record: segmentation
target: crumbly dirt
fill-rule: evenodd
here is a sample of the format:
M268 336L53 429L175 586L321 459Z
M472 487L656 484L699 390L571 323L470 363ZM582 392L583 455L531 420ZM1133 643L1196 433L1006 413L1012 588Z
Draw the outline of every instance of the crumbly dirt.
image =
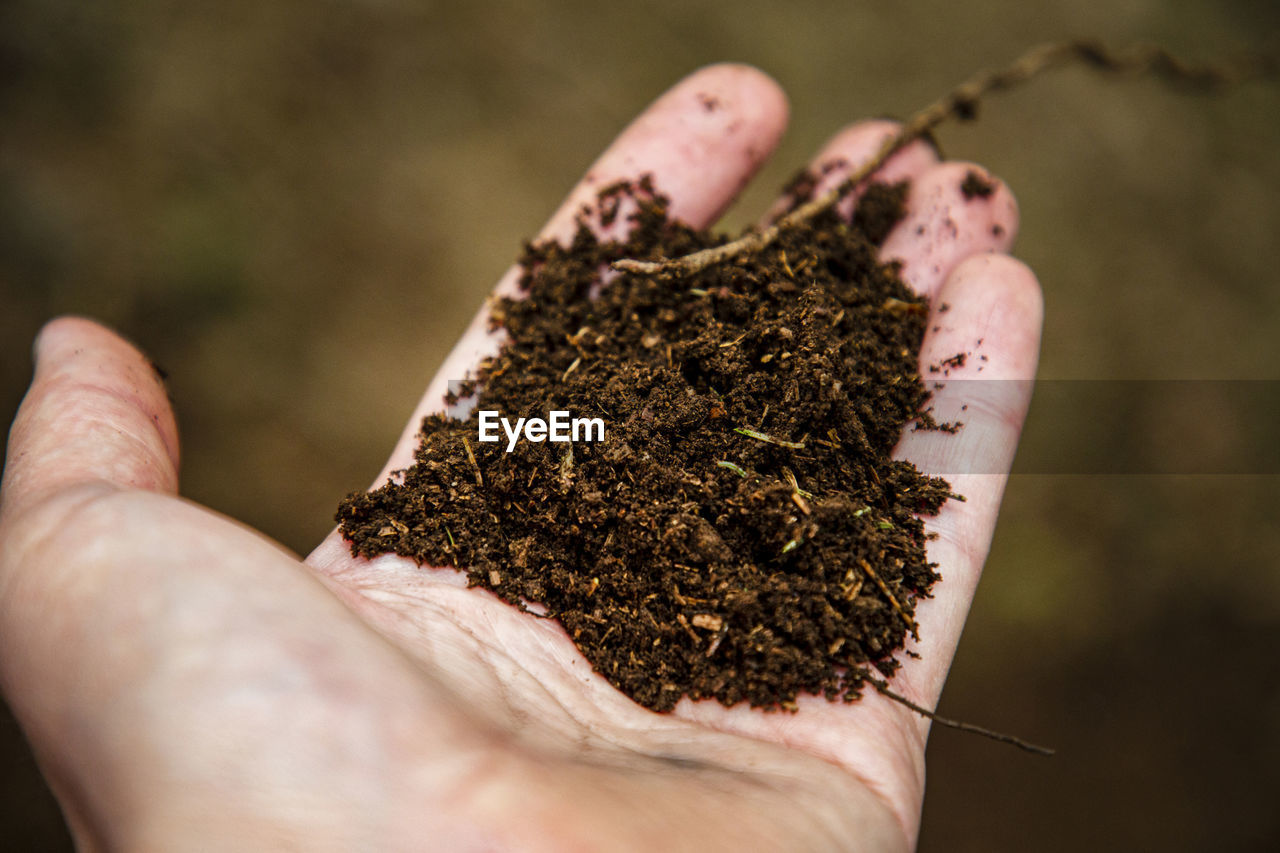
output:
M976 198L986 199L992 195L996 187L994 183L988 180L974 170L968 170L959 188L967 201Z
M949 485L889 456L906 425L933 425L917 363L927 308L877 255L877 245L901 216L906 186L871 185L850 223L829 212L789 231L767 249L678 279L603 273L614 259L676 257L727 240L668 219L667 201L644 179L605 189L568 246L551 242L524 247L520 298L495 302L490 321L507 335L507 343L448 399L477 395L475 410L465 421L438 414L425 418L414 464L379 489L346 497L336 515L355 555L401 554L434 571L456 566L472 584L560 623L597 672L637 703L667 712L683 697L788 709L802 692L851 701L859 695L870 667L891 676L908 633L915 633L914 608L940 578L926 558L922 515L934 514L951 495ZM478 442L478 410L497 410L511 421L559 410L605 421L605 441L576 443ZM624 240L600 241L588 226L626 216L631 229ZM788 188L793 207L811 194L815 177L805 174Z

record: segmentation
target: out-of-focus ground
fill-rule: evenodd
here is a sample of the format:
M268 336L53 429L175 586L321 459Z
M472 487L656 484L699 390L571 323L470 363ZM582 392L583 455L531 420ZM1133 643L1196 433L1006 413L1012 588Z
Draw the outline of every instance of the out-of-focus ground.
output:
M726 224L745 224L828 135L853 118L911 112L978 68L1005 62L1033 42L1073 35L1155 39L1187 54L1210 58L1253 43L1280 27L1280 7L1262 0L928 3L736 2L498 4L355 0L304 3L11 0L0 12L0 420L9 421L29 378L29 343L42 321L63 311L90 314L124 331L168 370L184 438L184 494L258 527L302 553L325 532L339 497L370 482L430 375L494 281L587 165L634 113L681 75L712 60L750 61L773 74L792 95L793 125L775 159ZM1024 475L1012 478L992 556L940 710L1058 746L1059 757L1045 761L950 731L934 732L921 850L1260 849L1279 843L1280 641L1280 481L1272 476ZM1212 99L1173 93L1148 79L1117 81L1067 69L984 105L979 122L940 131L948 155L981 161L1012 184L1024 216L1017 252L1039 272L1048 302L1041 375L1059 379L1280 379L1280 85L1252 86ZM70 843L13 722L4 722L0 835L11 849L63 849ZM1042 444L1098 426L1092 414L1033 409L1027 434ZM1098 434L1119 455L1144 447L1148 419L1131 413ZM1176 412L1190 431L1218 433L1212 407Z

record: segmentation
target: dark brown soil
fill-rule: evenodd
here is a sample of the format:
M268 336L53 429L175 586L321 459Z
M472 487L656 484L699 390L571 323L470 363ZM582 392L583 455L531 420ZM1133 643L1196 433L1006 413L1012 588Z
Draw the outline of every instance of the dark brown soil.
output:
M976 171L970 170L966 174L960 186L961 191L967 201L976 197L985 199L991 196L995 189L995 184L986 179Z
M947 483L888 457L906 424L920 421L928 397L916 363L927 311L891 268L876 262L876 244L900 216L904 187L871 186L850 224L830 212L791 230L767 250L673 281L620 273L601 288L601 273L614 259L675 257L725 240L668 220L665 201L645 180L611 187L584 217L571 245L529 245L522 257L524 298L495 303L491 317L510 337L498 356L482 365L461 393L479 392L477 410L497 410L512 421L558 410L605 420L604 442L495 444L478 442L478 418L426 417L415 464L375 492L349 495L336 515L355 555L401 554L429 567L451 566L518 607L534 603L562 625L599 674L643 706L666 712L683 696L788 709L801 692L853 700L870 666L889 676L913 622L914 604L940 579L925 556L921 514L934 514L951 494ZM600 242L586 223L614 218L631 209L627 242ZM814 186L810 175L793 183L790 195L797 204Z

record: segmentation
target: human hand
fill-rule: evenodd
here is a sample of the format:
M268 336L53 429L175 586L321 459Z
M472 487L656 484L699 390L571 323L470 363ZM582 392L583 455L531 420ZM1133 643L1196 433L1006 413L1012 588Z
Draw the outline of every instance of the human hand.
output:
M36 376L12 429L0 508L0 681L84 847L379 849L901 849L913 846L918 828L927 722L872 691L851 706L803 696L794 715L684 701L668 716L635 705L594 674L557 624L530 618L450 571L421 568L397 556L355 560L336 531L303 561L248 528L177 497L177 433L164 390L143 355L88 320L62 319L47 326L38 340ZM1004 254L1017 228L1016 208L1002 184L990 197L965 200L958 187L972 166L938 162L932 148L917 142L890 159L879 176L913 181L908 216L885 241L884 255L902 259L904 279L949 311L931 318L920 361L934 364L983 340L983 379L1028 379L1034 374L1040 323L1039 291L1031 273ZM774 83L749 68L716 65L681 81L624 131L542 231L543 238L569 235L578 208L613 179L651 172L675 215L699 227L715 219L774 146L785 122L786 103ZM922 635L893 681L895 691L931 708L939 695L990 540L1005 474L951 474L982 458L982 470L1008 470L1025 409L1029 384L983 383L1004 390L978 406L955 383L935 393L934 410L945 421L970 402L960 433L906 432L896 453L927 471L944 471L967 502L951 502L925 526L937 535L928 548L944 579L916 611ZM410 463L420 418L440 407L448 378L458 378L495 344L480 313L431 384L381 475ZM866 160L893 126L877 121L839 133L816 160ZM511 295L516 278L510 273L497 288ZM950 378L977 371L973 360Z

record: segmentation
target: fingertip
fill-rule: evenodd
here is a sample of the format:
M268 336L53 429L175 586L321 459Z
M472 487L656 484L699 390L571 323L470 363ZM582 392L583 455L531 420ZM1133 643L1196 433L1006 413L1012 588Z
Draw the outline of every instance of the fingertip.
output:
M540 233L540 239L569 239L576 229L582 210L592 206L600 190L616 182L650 176L657 191L670 199L669 216L700 228L711 224L732 202L777 146L787 123L789 108L786 94L773 78L753 66L737 63L722 63L698 69L672 85L631 122L591 167ZM614 216L612 225L601 224L595 230L603 236L620 236L625 229L626 216Z
M86 482L105 482L115 486L176 493L179 456L177 428L164 384L156 367L137 348L104 326L83 317L65 316L46 323L34 340L35 372L12 428L5 477L6 502Z
M944 304L953 307L951 311L934 314L931 324L935 330L926 342L926 349L941 350L952 344L964 347L965 337L974 339L967 344L974 347L980 340L991 352L981 354L976 363L967 365L967 372L984 379L1029 379L1035 377L1044 309L1042 292L1036 274L1021 260L1000 252L987 252L970 256L958 264L938 291L934 310Z
M706 194L705 201L673 184L668 191L672 196L672 215L694 224L711 224L731 203L778 146L789 120L790 106L786 92L774 78L757 67L745 63L725 62L699 68L673 86L658 102L671 117L684 124L690 165L700 170L697 180L717 187L717 192ZM714 176L726 167L730 167L722 176L734 181L714 181Z
M922 295L934 295L961 261L973 254L1010 251L1020 226L1017 201L1006 184L976 164L959 161L948 161L929 168L912 183L907 200L907 214L886 239L881 250L884 259L901 261L903 278Z
M781 84L765 71L753 65L736 62L721 62L705 66L693 72L673 88L680 91L685 85L710 87L712 97L721 92L731 97L742 106L744 115L751 117L753 113L764 126L773 130L780 135L788 122L790 110L789 99ZM712 112L716 104L700 97L700 103L705 111Z
M69 341L82 332L91 335L95 334L97 325L87 318L71 315L64 315L48 321L38 330L32 345L32 351L36 371L50 370L62 360L62 352Z
M36 370L43 364L50 368L72 368L76 357L91 351L98 356L97 368L101 378L109 378L113 383L112 390L131 399L148 417L158 431L172 464L176 469L180 460L180 445L176 422L167 388L167 374L138 347L118 333L89 318L73 315L63 315L47 322L37 334L33 347ZM82 379L93 378L82 371Z
M957 187L964 204L988 208L987 215L990 221L990 233L993 239L991 250L1008 253L1014 245L1020 225L1020 211L1016 196L1006 182L977 163L956 160L946 163L947 169L944 173L958 179Z
M1000 302L1011 302L1020 312L1032 312L1038 317L1043 311L1043 298L1037 276L1028 265L1016 257L1003 252L993 251L971 255L957 264L939 292L940 297L949 293L955 295L972 293L976 289L986 293L989 299L998 295Z
M139 349L116 332L89 318L76 315L62 315L48 321L38 332L33 343L37 367L61 364L78 351L93 347L103 351L113 351L124 358L146 360Z
M999 282L1003 290L1002 304L1018 317L1017 325L1039 330L1042 326L1044 313L1044 296L1038 277L1028 265L1019 259L1003 253L994 253L988 256L971 259L975 261L984 260L990 269L990 277ZM964 274L969 275L966 266Z

